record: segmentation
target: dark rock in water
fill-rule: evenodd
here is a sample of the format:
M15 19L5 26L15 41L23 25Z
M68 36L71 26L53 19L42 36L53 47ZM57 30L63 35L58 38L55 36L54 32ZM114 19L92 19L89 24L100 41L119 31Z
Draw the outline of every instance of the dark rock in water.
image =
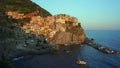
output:
M89 45L98 50L104 53L113 54L119 53L117 51L109 48L105 46L99 45L101 44L94 43L93 39L94 40L95 39L86 38L84 43Z
M105 53L112 54L118 53L117 52L117 51L110 49L106 47L101 46L97 48L99 50Z
M73 53L77 53L80 51L78 51L81 46L82 45L66 45L68 46L64 45L56 45L58 46L54 49L57 50L53 53L58 54ZM77 55L78 54L76 54L76 55Z
M92 42L93 43L87 43L87 44L100 51L104 53L113 54L119 53L117 51L104 46L100 45L101 44L96 44Z

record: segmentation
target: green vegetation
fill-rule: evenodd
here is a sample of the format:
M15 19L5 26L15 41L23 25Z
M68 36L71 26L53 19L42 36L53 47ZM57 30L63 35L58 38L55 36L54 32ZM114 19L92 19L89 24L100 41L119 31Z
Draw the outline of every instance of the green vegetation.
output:
M39 11L37 14L43 17L50 16L52 15L47 11L34 3L32 1L28 0L11 0L13 1L9 0L1 0L0 9L2 9L6 11L18 11L25 14L37 11Z
M82 24L78 23L78 27L81 27L81 25Z
M65 25L66 24L72 25L73 22L69 21L65 21Z
M79 22L78 25L74 26L76 28L81 28L81 24Z
M30 0L11 0L13 1L9 0L0 0L0 24L7 26L13 26L14 24L15 23L22 24L28 21L30 21L30 19L28 18L21 19L17 20L13 19L12 18L7 16L5 13L7 11L18 11L18 12L26 14L34 12L37 14L35 15L39 15L43 17L50 16L52 15L47 11L34 3Z
M13 68L12 64L8 61L4 60L0 60L0 68Z
M28 23L30 20L30 18L21 18L23 19L19 19L18 18L17 23L23 25L21 24Z
M5 28L6 29L0 28L0 39L13 38L15 34L16 33L12 32L12 30Z
M0 9L0 24L3 25L7 26L11 26L18 21L16 21L16 20L9 17L5 14L5 10Z

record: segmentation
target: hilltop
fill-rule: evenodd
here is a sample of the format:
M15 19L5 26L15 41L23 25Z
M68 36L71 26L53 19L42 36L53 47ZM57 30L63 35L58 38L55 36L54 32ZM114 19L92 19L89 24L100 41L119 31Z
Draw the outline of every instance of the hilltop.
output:
M46 10L36 4L30 0L11 0L13 1L9 0L0 0L1 1L0 4L1 2L0 7L1 5L0 9L4 10L5 11L19 11L21 13L27 14L28 13L35 12L37 16L38 15L41 15L39 16L44 17L51 16L51 14Z

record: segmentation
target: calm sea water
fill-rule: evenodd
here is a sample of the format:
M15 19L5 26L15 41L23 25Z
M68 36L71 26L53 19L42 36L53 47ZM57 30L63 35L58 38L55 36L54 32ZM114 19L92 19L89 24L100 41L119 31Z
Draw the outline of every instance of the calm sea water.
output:
M40 56L42 55L34 56L29 56L17 61L13 61L12 63L14 64L15 68L120 68L120 30L86 30L86 35L90 38L94 38L96 43L99 43L112 49L119 51L119 53L117 54L109 54L103 53L89 46L87 46L87 45L80 48L78 48L78 50L76 54L74 53L69 54L65 55L61 54L63 55L44 55ZM76 58L79 59L87 61L87 65L77 65L75 64L75 60Z
M119 53L117 54L106 54L99 51L89 46L87 46L83 47L81 52L79 54L79 58L86 60L88 62L88 66L87 64L86 68L120 68L120 34L120 30L87 30L85 31L88 37L93 38L94 38L96 43L99 43L103 45L116 50L119 51Z

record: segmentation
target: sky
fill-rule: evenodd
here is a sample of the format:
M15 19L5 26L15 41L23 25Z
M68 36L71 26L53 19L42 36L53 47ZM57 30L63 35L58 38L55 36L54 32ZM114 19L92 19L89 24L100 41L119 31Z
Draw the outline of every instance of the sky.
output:
M112 30L120 30L120 0L31 0L34 2L51 13L52 15L61 14L65 14L78 18L78 20L81 24L84 29L89 30L93 29L97 30L95 29Z

